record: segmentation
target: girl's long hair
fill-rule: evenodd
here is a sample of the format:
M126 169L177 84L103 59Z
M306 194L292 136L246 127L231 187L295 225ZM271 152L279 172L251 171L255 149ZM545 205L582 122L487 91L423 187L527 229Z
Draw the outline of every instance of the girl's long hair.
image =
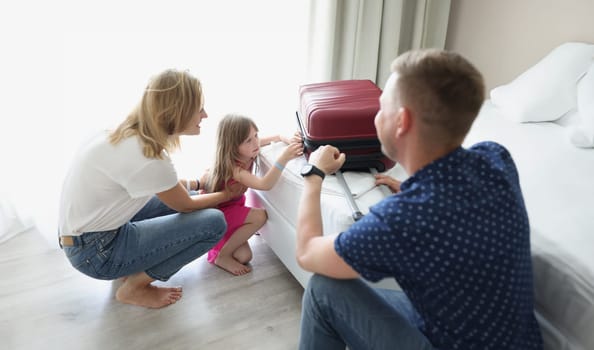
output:
M233 177L233 170L237 165L237 161L240 157L239 152L239 146L248 138L251 127L258 131L258 128L253 120L245 116L234 114L228 114L219 122L217 132L217 145L214 166L211 168L205 188L207 192L216 192L222 190L227 182Z
M144 92L140 102L127 117L110 135L110 143L115 144L128 137L133 136L138 137L143 146L143 154L148 158L163 159L163 151L170 152L180 147L179 133L186 129L194 114L203 109L204 103L201 82L186 71L166 70L155 77L150 81Z

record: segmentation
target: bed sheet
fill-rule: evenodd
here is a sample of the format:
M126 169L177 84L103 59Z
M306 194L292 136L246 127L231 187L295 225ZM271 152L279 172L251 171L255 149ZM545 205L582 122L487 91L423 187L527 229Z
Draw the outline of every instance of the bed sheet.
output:
M303 181L299 171L307 162L303 156L288 162L278 183L274 186L274 190L263 193L275 206L290 224L294 226L296 222L298 204L303 186ZM323 204L322 211L325 233L338 233L343 231L353 223L352 213L344 192L335 175L328 175L324 181L322 191L321 200ZM362 214L367 213L369 207L391 194L387 188L383 189L377 188L374 183L375 179L371 173L346 171L344 177ZM262 149L257 171L261 174L265 174L286 146L282 143L275 143ZM384 173L399 178L405 178L406 174L401 167L396 166Z
M531 226L531 244L533 260L536 311L542 329L547 349L594 349L594 208L592 204L594 197L594 187L591 182L594 174L594 149L580 149L571 144L567 136L568 130L564 122L526 123L515 123L503 117L497 108L487 101L484 105L465 142L466 147L483 140L495 141L505 146L510 152L517 166Z

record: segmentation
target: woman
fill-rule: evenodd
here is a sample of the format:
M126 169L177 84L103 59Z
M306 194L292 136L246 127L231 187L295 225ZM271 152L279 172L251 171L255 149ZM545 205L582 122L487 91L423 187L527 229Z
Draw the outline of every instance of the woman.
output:
M155 280L166 281L181 268L206 252L222 238L226 228L224 215L213 207L245 192L245 188L240 186L215 193L198 195L191 191L200 188L197 180L179 180L168 153L179 148L179 135L199 135L201 119L208 117L205 111L201 83L187 72L168 70L156 76L148 85L139 104L115 131L102 133L93 138L79 150L65 179L62 191L60 210L60 244L75 269L93 278L110 280L123 277L123 284L116 290L116 299L121 302L152 308L160 308L176 302L182 295L181 288L156 287L151 284Z

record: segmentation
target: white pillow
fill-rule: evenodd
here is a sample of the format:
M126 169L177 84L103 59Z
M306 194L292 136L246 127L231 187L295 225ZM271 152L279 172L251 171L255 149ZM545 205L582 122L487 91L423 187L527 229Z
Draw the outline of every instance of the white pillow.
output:
M579 122L570 128L570 140L575 146L583 148L590 148L594 147L594 63L592 63L587 73L579 82L577 86L577 108L579 115Z
M510 83L494 88L490 93L491 102L500 108L506 117L518 122L539 122L556 120L576 106L576 85L578 80L588 68L594 53L594 44L571 42L562 44L553 50L536 64L523 73Z

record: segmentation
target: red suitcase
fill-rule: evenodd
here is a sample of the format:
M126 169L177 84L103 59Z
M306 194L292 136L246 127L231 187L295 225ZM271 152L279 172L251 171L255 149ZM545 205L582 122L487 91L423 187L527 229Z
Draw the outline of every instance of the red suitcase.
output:
M300 98L300 104L297 119L303 138L306 156L321 145L333 145L346 154L346 160L341 170L363 170L367 171L372 168L382 172L396 165L381 152L381 147L375 130L374 119L379 109L379 97L382 91L370 80L343 80L337 81L302 85L299 90Z
M342 173L345 170L358 170L371 171L374 175L378 171L383 172L396 164L384 155L375 130L374 119L379 109L379 98L382 92L371 80L343 80L337 81L302 85L299 90L300 96L300 106L296 116L303 138L306 157L314 150L320 146L328 144L335 146L342 152L346 153L346 160L340 170L336 172L337 179L345 192L347 200L353 212L353 218L356 222L363 216L356 203Z

